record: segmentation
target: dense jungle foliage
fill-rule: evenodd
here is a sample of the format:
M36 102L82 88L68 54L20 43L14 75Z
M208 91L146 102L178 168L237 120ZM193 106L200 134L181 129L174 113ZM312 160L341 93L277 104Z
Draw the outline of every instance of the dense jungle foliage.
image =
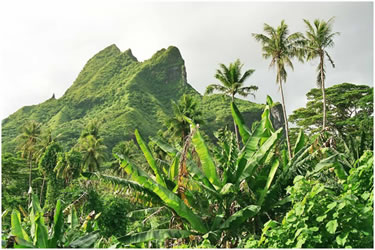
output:
M257 104L234 97L254 95L260 86L246 85L255 69L243 70L239 59L228 65L220 64L215 75L217 83L209 85L203 97L187 83L184 63L177 48L171 47L159 51L149 60L138 62L129 49L122 53L115 45L111 45L90 59L73 84L60 99L52 98L41 104L21 109L2 121L2 247L9 248L257 248L373 248L373 87L344 83L325 88L325 59L334 64L326 49L333 46L332 39L339 34L332 31L332 18L328 21L316 20L312 23L304 19L307 29L306 34L297 33L289 34L288 26L283 22L276 29L265 23L264 34L252 34L263 45L263 55L277 70L276 80L282 96L282 104L276 103L268 95L266 104ZM286 66L292 66L292 58L319 61L318 68L317 87L308 92L306 107L295 110L292 115L286 117L282 86L287 80ZM289 129L288 120L295 125Z

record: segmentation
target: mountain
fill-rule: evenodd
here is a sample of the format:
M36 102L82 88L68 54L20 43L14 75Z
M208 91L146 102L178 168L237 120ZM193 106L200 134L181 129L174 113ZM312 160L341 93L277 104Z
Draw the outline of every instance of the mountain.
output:
M163 117L169 116L172 111L171 102L176 101L184 94L193 95L200 99L203 115L206 121L202 127L211 137L213 131L226 125L233 127L228 98L223 99L220 95L201 96L187 81L185 64L178 48L171 46L166 49L162 49L155 53L150 59L139 62L130 49L123 52L115 45L110 45L92 57L86 64L72 85L61 98L57 99L53 96L41 104L23 107L2 121L2 152L14 151L16 144L16 137L27 120L34 120L43 124L43 127L51 129L54 136L59 135L59 140L67 149L75 144L84 126L92 119L96 118L102 121L101 131L104 142L109 150L120 141L132 138L136 127L146 138L154 134L163 127ZM243 113L245 120L250 126L252 122L259 119L264 105L257 104L247 101L237 99L236 103L239 109ZM283 125L280 105L276 105L273 111L276 128Z

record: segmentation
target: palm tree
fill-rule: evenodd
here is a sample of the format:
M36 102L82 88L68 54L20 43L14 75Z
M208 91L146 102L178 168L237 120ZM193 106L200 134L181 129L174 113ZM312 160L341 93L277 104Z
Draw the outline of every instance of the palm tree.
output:
M182 143L184 141L186 136L188 135L190 130L190 126L188 122L184 118L184 116L188 117L198 124L203 124L203 121L201 117L202 113L199 108L197 100L193 97L189 95L184 94L176 104L176 102L172 102L173 115L172 118L165 120L165 124L168 130L167 130L172 136L176 138L180 138Z
M332 27L334 19L332 16L327 22L323 20L315 19L313 25L307 20L303 20L307 26L306 37L307 38L305 47L306 51L306 60L308 61L319 57L319 63L317 69L318 74L317 77L317 85L321 88L322 92L323 102L323 122L322 129L325 130L326 126L327 119L326 106L325 83L325 56L326 56L334 69L335 65L331 57L326 50L326 48L334 47L334 42L333 40L334 36L339 35L339 32L332 32Z
M101 123L99 120L94 118L95 119L90 120L86 126L81 133L81 134L80 138L84 138L90 135L94 136L95 139L99 139L100 138L99 131L101 124Z
M84 170L85 169L86 169L91 172L99 169L101 163L105 158L105 153L106 147L103 143L103 138L97 139L92 135L88 135L84 138L81 138L80 143L80 152L82 153L83 157L82 162Z
M285 123L285 133L287 141L288 151L290 159L292 156L291 147L289 137L289 132L287 116L284 97L283 88L282 84L286 82L287 77L286 66L288 66L293 70L294 68L291 59L297 57L302 61L303 56L303 52L302 48L304 44L303 35L298 32L289 35L288 25L282 20L280 25L276 29L267 24L264 24L264 30L266 34L252 34L255 39L262 44L263 57L266 59L271 58L271 62L269 67L276 67L277 74L276 81L279 85L280 90L282 99L282 103L284 119Z
M28 121L30 122L26 123L22 129L22 133L16 139L20 141L19 148L21 151L21 156L22 158L26 158L28 160L29 168L29 181L28 202L30 203L31 188L32 182L32 166L34 155L37 150L37 145L40 139L41 129L41 124L36 122L37 121Z
M227 67L223 64L219 64L221 69L218 69L214 77L219 80L221 84L212 84L207 86L205 94L212 94L215 90L223 93L223 95L227 95L231 97L232 102L234 102L234 98L236 94L239 94L240 96L247 97L249 94L255 97L254 92L259 88L254 85L243 87L244 82L252 75L255 70L251 69L247 70L242 76L241 70L243 66L238 58L234 63L230 63L229 67ZM239 140L237 127L233 119L237 143L239 148Z

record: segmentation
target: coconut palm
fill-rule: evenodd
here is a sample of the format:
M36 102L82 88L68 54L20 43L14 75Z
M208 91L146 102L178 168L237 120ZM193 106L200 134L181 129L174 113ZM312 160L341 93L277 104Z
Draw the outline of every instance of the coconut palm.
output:
M319 63L317 69L318 74L317 77L317 83L318 87L322 89L323 105L323 122L322 128L324 131L326 127L327 117L326 106L325 83L325 56L326 56L334 69L335 65L331 57L326 50L326 48L330 48L334 46L333 38L340 33L336 32L333 32L332 29L334 18L330 18L327 22L323 20L315 19L313 25L309 21L304 19L304 21L307 27L306 36L307 39L305 48L306 50L306 60L308 61L317 58L319 59Z
M80 151L83 155L82 159L83 169L85 169L91 172L92 172L99 169L100 165L105 158L105 153L106 147L103 143L103 138L97 139L92 135L88 135L84 138L81 138L79 148L80 146Z
M32 167L34 155L37 151L37 145L40 139L41 131L41 124L36 122L37 121L28 121L22 129L22 133L16 139L20 141L19 148L21 151L21 156L22 158L26 158L28 160L29 168L29 187L28 202L30 203L31 188L32 182Z
M184 141L186 136L188 135L190 130L190 126L188 122L184 118L184 116L188 117L198 124L203 124L203 121L201 117L203 115L198 107L198 101L193 97L189 95L184 94L177 103L172 101L173 116L165 121L165 125L167 126L168 131L173 137L180 138L182 143Z
M212 84L207 86L205 94L212 94L215 90L220 92L226 95L231 97L232 102L234 102L234 98L237 93L241 96L246 97L250 94L255 98L254 92L259 88L254 85L244 87L243 85L246 80L252 75L255 70L254 69L250 69L244 72L242 76L241 70L243 66L238 58L234 63L230 63L229 68L223 64L219 64L221 69L218 69L214 77L219 80L221 84ZM238 130L234 121L234 126L236 137L238 147L239 147Z
M91 119L83 130L82 130L80 138L84 138L90 135L94 136L95 139L99 139L100 137L99 132L101 124L101 122L97 119L92 119L92 121Z
M269 67L276 67L277 74L276 77L276 81L279 85L280 90L282 99L282 103L284 119L285 123L285 133L287 141L288 151L290 159L292 156L291 146L290 144L288 123L284 97L283 87L283 83L285 83L287 78L286 66L288 66L293 70L294 68L291 59L297 57L302 61L303 56L303 52L302 48L304 44L303 35L298 32L289 35L289 30L287 24L282 20L280 25L276 29L267 24L264 24L264 28L265 34L252 34L255 39L262 44L263 57L266 59L272 58Z

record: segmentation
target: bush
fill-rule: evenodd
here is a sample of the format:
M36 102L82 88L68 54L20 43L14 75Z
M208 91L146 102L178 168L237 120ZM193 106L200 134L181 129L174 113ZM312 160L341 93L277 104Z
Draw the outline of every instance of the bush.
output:
M109 237L113 235L118 237L126 235L127 223L127 219L126 214L130 209L130 205L127 200L112 196L107 199L104 202L103 210L101 215L99 218L99 225L102 235Z
M366 152L364 155L351 170L347 180L343 183L343 187L341 193L337 194L327 185L315 180L307 180L305 177L297 176L294 181L294 186L288 188L292 204L292 208L283 219L281 223L271 220L265 224L261 238L259 239L250 238L245 246L246 247L279 248L299 248L303 247L312 248L342 248L346 247L357 248L372 248L373 244L373 200L371 197L373 194L372 186L373 180L373 164L371 152ZM363 187L367 187L366 191Z

